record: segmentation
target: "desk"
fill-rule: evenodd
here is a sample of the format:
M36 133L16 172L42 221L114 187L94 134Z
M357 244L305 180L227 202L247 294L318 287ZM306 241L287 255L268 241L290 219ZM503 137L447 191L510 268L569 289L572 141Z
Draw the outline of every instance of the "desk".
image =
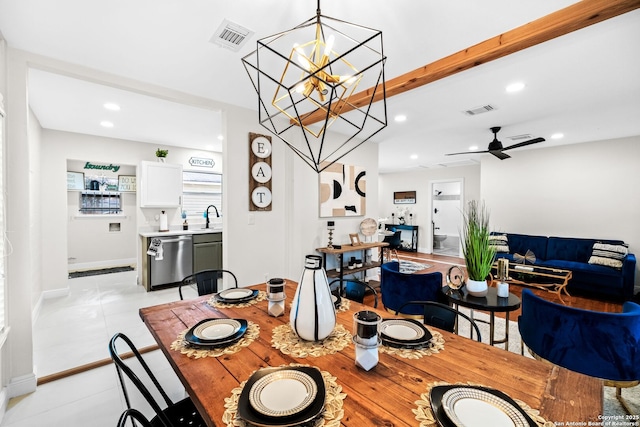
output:
M211 425L223 426L224 398L229 396L232 390L259 368L294 363L310 364L334 375L346 394L342 426L357 427L370 425L415 426L419 424L412 411L428 384L438 381L453 383L470 382L497 388L539 410L542 417L551 422L582 421L598 421L598 415L602 413L602 381L443 331L439 331L445 339L445 348L440 353L414 360L380 352L379 365L367 372L354 366L355 351L352 344L336 354L318 357L296 358L282 353L271 346L272 329L288 321L288 311L296 283L287 280L287 308L285 316L275 318L267 315L267 300L245 308L213 308L206 303L208 296L140 309L141 317L147 326L204 418ZM181 332L204 318L246 318L260 325L260 335L252 344L235 354L214 358L193 359L169 348L171 344ZM350 310L338 313L338 323L352 331L353 313L366 307L352 301ZM375 310L385 319L390 315L382 310ZM262 289L264 284L253 288Z

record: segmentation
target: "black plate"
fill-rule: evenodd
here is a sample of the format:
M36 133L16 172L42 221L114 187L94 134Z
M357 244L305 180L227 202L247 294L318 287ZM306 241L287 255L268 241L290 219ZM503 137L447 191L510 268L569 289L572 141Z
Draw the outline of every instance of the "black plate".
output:
M337 299L336 300L334 303L335 308L337 309L340 307L342 298L341 297L339 294L339 292L332 292L332 295L336 296Z
M446 414L441 404L444 393L453 388L471 388L485 391L494 395L508 402L512 405L522 414L529 424L530 427L538 427L538 424L533 421L529 416L514 400L504 393L498 390L482 387L459 385L444 385L442 386L436 386L431 389L430 396L430 402L433 413L440 426L445 427L457 427L449 418Z
M259 426L296 426L307 422L315 418L323 412L325 403L326 393L325 385L320 371L314 367L277 367L273 368L264 368L257 371L248 379L241 393L238 403L238 416L249 423ZM303 372L311 377L317 386L317 393L315 399L309 406L299 413L290 416L282 417L271 417L260 413L253 408L249 400L249 395L252 387L258 380L266 375L281 370L297 370Z
M381 343L389 347L407 349L420 349L424 348L429 347L430 343L430 339L416 343L408 343L404 341L393 340L389 338L381 337Z
M221 302L221 303L232 304L237 304L247 302L256 298L259 294L259 290L253 290L252 294L249 296L244 298L234 299L227 299L216 294L214 296L215 300Z
M402 319L394 318L392 319L386 319L382 320L382 324L386 321L392 320L396 321L400 320L408 322L413 324L417 326L422 330L424 334L421 338L410 340L403 340L393 337L391 337L381 332L381 339L383 343L387 342L400 344L404 346L413 346L420 345L424 346L426 344L431 340L432 336L430 332L420 321L413 319Z
M185 335L185 339L188 343L200 346L226 346L240 339L245 333L248 326L247 320L243 319L231 319L240 322L240 328L231 336L219 339L203 339L198 337L193 334L194 330L203 323L213 320L217 318L208 318L210 319L205 319L199 322L187 331Z

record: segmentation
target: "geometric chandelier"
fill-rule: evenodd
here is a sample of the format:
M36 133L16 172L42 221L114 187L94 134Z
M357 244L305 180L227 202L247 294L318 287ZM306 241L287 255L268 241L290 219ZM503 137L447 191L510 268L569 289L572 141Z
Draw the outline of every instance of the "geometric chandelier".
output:
M386 59L383 52L381 31L376 30L321 15L320 4L318 0L316 16L289 30L257 40L257 49L241 59L258 95L258 118L260 124L284 142L301 158L318 173L325 169L382 130L387 124L384 66ZM326 132L332 126L331 135Z

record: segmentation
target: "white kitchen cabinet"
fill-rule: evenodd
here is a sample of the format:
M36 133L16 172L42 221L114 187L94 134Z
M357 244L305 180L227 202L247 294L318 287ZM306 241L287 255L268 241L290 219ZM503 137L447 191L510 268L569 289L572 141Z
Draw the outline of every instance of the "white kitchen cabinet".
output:
M140 182L138 188L140 192L140 206L144 208L149 207L169 208L180 207L183 188L182 166L178 164L144 161L142 161L140 168Z

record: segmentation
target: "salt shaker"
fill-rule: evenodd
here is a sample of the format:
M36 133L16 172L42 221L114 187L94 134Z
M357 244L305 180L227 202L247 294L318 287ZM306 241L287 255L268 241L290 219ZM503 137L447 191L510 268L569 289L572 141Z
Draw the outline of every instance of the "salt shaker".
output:
M286 297L285 292L285 283L284 279L278 278L274 278L267 281L267 288L268 310L269 315L276 317L283 315L285 310L285 301Z
M368 371L377 365L379 358L378 352L379 338L379 326L381 322L381 318L377 313L370 311L360 311L354 314L354 335L353 339L356 347L356 356L355 361L356 365Z

